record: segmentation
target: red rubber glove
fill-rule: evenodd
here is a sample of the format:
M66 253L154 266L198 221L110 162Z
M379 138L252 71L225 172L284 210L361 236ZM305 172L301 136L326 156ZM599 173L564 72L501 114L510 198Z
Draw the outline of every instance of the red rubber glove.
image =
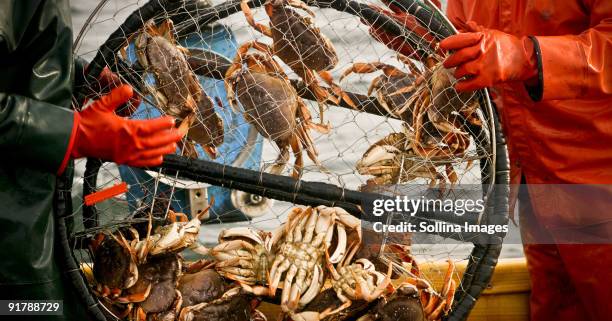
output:
M109 94L102 97L80 112L75 113L75 125L71 154L72 158L89 157L99 158L117 163L138 167L157 166L161 164L163 155L176 151L176 144L182 137L174 127L175 123L173 117L162 117L150 120L130 120L116 115L114 111L118 107L126 103L133 95L132 88L128 85L121 85L111 90Z
M451 36L440 42L440 48L449 51L455 50L443 63L445 68L456 68L454 75L459 81L455 85L456 91L472 91L508 82L522 82L529 86L537 84L538 74L537 59L533 41L527 37L518 37L496 30L483 28L471 21L466 24L466 30L472 31Z
M428 30L418 23L415 17L405 12L399 7L392 4L387 0L381 0L392 10L387 10L374 5L370 5L371 8L395 20L399 25L403 25L414 33L420 35L425 41L430 43L433 49L435 38L430 34ZM401 37L385 32L383 28L375 24L370 26L369 32L375 39L384 44L390 49L400 53L406 56L420 59L424 57L415 57L415 49L409 44L404 41ZM433 2L439 7L439 3L437 0Z

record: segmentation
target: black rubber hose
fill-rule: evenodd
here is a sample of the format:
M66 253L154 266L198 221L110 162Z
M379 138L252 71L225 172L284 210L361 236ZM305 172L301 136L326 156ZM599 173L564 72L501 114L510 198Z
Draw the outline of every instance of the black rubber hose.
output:
M291 195L291 199L283 199L289 201L299 195L304 195L340 204L346 203L356 205L369 204L377 199L393 199L394 197L386 196L381 194L356 191L336 186L332 184L299 180L285 176L272 174L254 170L235 167L221 164L211 161L196 159L175 155L166 155L160 168L151 169L157 171L161 168L167 172L189 178L196 178L200 177L204 179L212 178L220 180L229 184L243 183L253 186L258 186L262 188L286 192ZM423 219L444 221L448 223L463 224L479 224L480 213L466 212L462 217L449 212L433 211L420 211L414 215ZM353 212L356 216L358 213Z
M479 242L475 243L462 279L461 285L455 296L455 303L451 314L444 320L453 321L465 321L483 290L487 288L491 279L502 248L502 243L505 233L498 233L487 238L485 242ZM504 135L500 124L495 106L493 112L496 136L496 159L495 186L485 213L486 224L508 224L509 222L510 166L509 156Z
M96 192L97 180L97 175L101 166L104 163L98 159L87 159L84 173L83 182L83 197L92 193ZM99 220L97 210L94 204L90 206L83 204L82 212L83 218L83 224L86 229L95 227L99 225Z
M91 291L87 283L80 266L73 254L69 241L69 231L66 222L68 218L73 217L71 192L73 175L73 164L70 164L62 176L57 177L56 182L56 188L54 200L54 208L56 232L56 240L60 249L57 254L61 256L62 268L63 272L72 285L73 289L81 300L81 304L85 306L91 320L98 321L108 321L100 308L99 303Z

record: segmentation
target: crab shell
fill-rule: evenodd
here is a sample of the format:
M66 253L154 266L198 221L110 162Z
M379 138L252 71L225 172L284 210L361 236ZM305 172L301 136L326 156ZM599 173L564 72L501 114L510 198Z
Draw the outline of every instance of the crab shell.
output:
M193 273L187 273L182 275L179 281L178 289L182 295L182 307L195 305L199 303L212 301L221 297L225 291L226 285L220 274L213 269L204 269Z
M268 294L268 288L263 286L268 280L268 272L269 262L272 257L268 236L265 232L256 230L248 227L237 227L221 231L219 238L219 244L212 249L210 253L217 261L215 268L221 275L229 279L239 282L244 289L259 295L264 295Z
M126 290L127 294L135 293L141 293L150 287L147 298L138 304L141 309L146 313L157 313L165 311L169 309L175 301L176 293L177 283L181 270L181 258L175 254L151 258L145 263L139 266L139 278L134 286Z
M373 89L376 89L377 97L378 102L391 114L396 114L398 110L402 109L406 104L413 93L413 91L406 92L402 92L403 89L411 87L415 81L416 77L410 74L404 74L388 76L384 74L376 78L378 79ZM409 106L399 116L410 125L411 123L413 110Z
M204 94L197 78L190 68L183 53L176 44L172 32L173 27L170 20L166 20L162 26L167 30L161 35L156 34L157 30L152 21L148 22L135 40L136 54L138 61L145 70L152 73L156 80L155 88L150 88L151 93L158 102L158 106L168 115L182 119L190 115L195 111L197 103Z
M282 282L281 307L283 311L290 313L307 304L316 296L324 282L324 272L321 265L324 261L335 264L354 253L361 243L361 221L341 208L320 206L316 208L309 207L305 208L296 207L292 210L286 223L275 230L270 240L275 257L271 265L269 282L270 294L275 293L277 288ZM326 249L330 249L333 254L324 256Z
M134 285L138 279L138 270L135 257L131 252L128 243L119 232L119 236L108 234L100 234L96 237L101 240L99 244L94 247L93 252L93 274L95 279L98 284L114 289L126 289Z
M310 19L299 14L294 10L286 6L286 0L271 0L266 3L266 11L270 19L270 27L272 35L274 47L274 53L293 69L298 70L306 68L316 71L321 71L333 69L338 62L338 57L335 49L327 37L323 35Z
M296 128L296 115L298 106L297 93L293 87L284 79L263 73L250 71L244 71L236 78L235 88L238 98L244 109L245 115L248 121L255 126L261 135L274 141L280 146L288 146Z

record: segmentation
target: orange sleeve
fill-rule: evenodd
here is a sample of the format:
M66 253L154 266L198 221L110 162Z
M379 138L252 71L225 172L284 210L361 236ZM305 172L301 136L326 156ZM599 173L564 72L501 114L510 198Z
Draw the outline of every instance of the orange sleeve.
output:
M590 14L590 28L578 35L550 36L535 36L540 47L542 68L543 92L542 100L553 100L595 97L601 97L607 95L612 95L612 0L595 0L584 2Z
M462 3L462 0L448 0L447 4L446 15L456 28L460 30L460 26L464 25L466 21Z

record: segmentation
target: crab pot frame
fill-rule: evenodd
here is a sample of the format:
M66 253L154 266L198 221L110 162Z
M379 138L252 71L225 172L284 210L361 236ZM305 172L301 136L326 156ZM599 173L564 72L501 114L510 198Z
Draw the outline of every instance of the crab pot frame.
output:
M195 180L305 205L323 205L343 207L353 215L359 216L361 212L360 205L363 200L386 197L378 194L352 191L329 184L300 181L287 177L227 166L203 160L193 160L178 156L168 156L157 170ZM213 7L199 8L194 4L176 0L151 0L131 14L119 28L110 35L91 62L85 76L75 90L74 101L79 103L90 93L87 88L106 66L119 73L129 82L140 88L141 83L127 70L134 72L124 62L115 58L115 54L130 36L137 32L145 21L156 18L159 12L164 12L177 19L187 11L198 8L199 17L195 23L183 25L176 30L179 37L194 30L240 11L240 0L231 0ZM492 162L480 163L481 172L494 171L494 177L483 178L482 185L492 187L487 192L487 205L483 213L466 214L461 220L486 224L503 224L508 222L509 163L507 150L495 109L491 106L487 90L482 90L479 96L481 107L487 108L491 116L492 131L489 143L492 149ZM476 301L490 280L500 252L504 234L472 234L442 236L473 243L473 248L450 314L444 319L456 321L465 320ZM104 310L91 291L72 250L77 240L72 238L71 170L67 170L57 181L55 201L56 224L64 271L93 320L107 320ZM366 21L402 38L418 51L424 51L429 46L422 39L390 18L364 4L349 0L325 0L321 1L305 1L308 5L321 8L331 8L357 16ZM411 14L439 40L454 33L454 29L438 11L425 5L419 0L390 0L392 4L405 9ZM390 117L375 99L363 95L348 93L359 105L360 111ZM84 183L84 196L95 191L97 173L103 161L88 158L86 168L86 179ZM457 222L457 218L442 217L435 213L420 213L415 220L436 220ZM94 228L97 216L95 206L83 208L83 215ZM292 83L303 98L314 99L312 95L299 80ZM249 7L260 7L265 0L254 0L249 3ZM209 75L216 78L224 74L223 70L213 70ZM469 131L474 136L480 136L479 129L475 128ZM346 109L350 106L339 104Z

